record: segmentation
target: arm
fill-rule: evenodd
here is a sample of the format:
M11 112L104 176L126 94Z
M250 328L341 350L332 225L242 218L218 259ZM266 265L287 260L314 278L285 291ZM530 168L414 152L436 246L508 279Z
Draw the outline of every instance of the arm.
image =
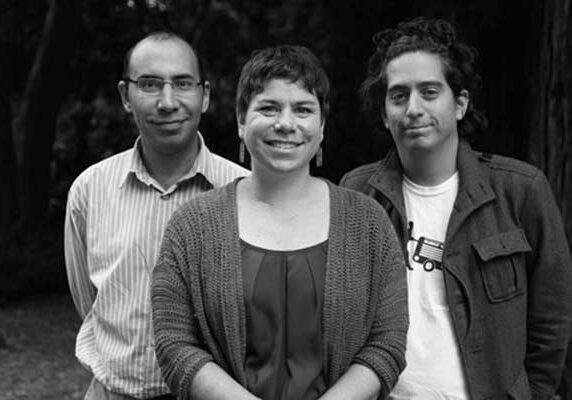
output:
M191 398L203 400L221 400L226 399L231 400L261 400L249 392L231 377L214 362L209 362L200 369L193 380L191 387Z
M554 393L560 380L566 352L566 346L570 338L570 328L572 320L572 262L560 214L548 182L543 174L539 174L527 190L520 216L527 237L533 250L527 257L528 281L528 313L527 352L525 363L533 399L547 399Z
M405 262L394 231L390 222L382 208L372 200L375 212L369 220L373 221L370 232L371 242L380 247L371 252L374 256L369 260L373 270L371 281L374 289L372 301L376 301L375 313L367 341L355 356L352 365L326 393L322 399L345 399L368 400L374 398L384 399L395 385L401 372L405 366L405 349L408 324L408 311Z
M356 356L354 361L368 367L377 374L381 386L378 398L382 399L386 398L397 382L399 376L406 364L405 356L407 332L409 325L409 320L407 295L406 270L405 263L401 249L391 223L382 209L384 216L383 226L387 227L384 239L379 237L379 243L386 247L380 252L385 256L377 262L381 271L382 276L379 282L380 292L376 312L376 316L371 328L369 340Z
M320 400L343 400L347 399L362 400L373 400L377 398L380 392L381 386L378 376L368 367L358 364L352 364L350 367L340 378L324 395L320 397Z
M96 290L90 280L87 259L86 234L86 221L87 205L85 189L80 180L77 180L71 187L68 196L66 211L64 231L64 247L66 271L71 294L76 308L82 320L87 314L91 308L96 296Z
M196 315L200 306L194 304L187 277L183 271L188 272L194 262L199 262L186 257L193 257L184 251L185 246L200 247L200 242L181 234L177 228L177 213L166 228L158 262L153 272L151 293L153 324L157 358L164 378L171 391L177 395L179 399L219 400L232 399L256 400L257 398L251 394L218 365L214 362L214 358L206 346ZM200 279L197 274L188 279ZM186 220L181 224L189 224Z

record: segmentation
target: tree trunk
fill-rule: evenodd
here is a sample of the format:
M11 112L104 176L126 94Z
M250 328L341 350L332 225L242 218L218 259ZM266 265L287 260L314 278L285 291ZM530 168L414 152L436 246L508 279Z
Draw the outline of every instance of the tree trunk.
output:
M555 0L543 2L541 6L533 0L529 1L532 27L540 27L539 31L531 30L529 38L539 40L536 44L537 53L528 57L529 63L526 69L531 75L527 83L529 90L525 115L528 116L528 159L545 172L551 184L564 219L567 237L572 239L572 94L570 90L572 86L572 29L571 0ZM571 341L559 393L563 400L572 400L572 343Z
M46 16L42 35L29 76L22 100L15 137L19 176L19 196L21 216L24 221L32 221L46 214L51 183L50 176L50 167L57 115L67 89L67 74L70 61L73 57L75 30L79 25L80 13L80 0L52 0Z
M15 151L13 143L13 131L12 127L13 115L11 100L15 85L13 84L17 82L16 73L17 57L4 57L0 65L0 185L3 189L0 195L0 232L13 224L18 219L18 199L17 194L18 190L17 169ZM0 18L1 31L0 46L0 54L14 54L21 43L15 44L11 34L13 31L10 25L10 13L4 13Z
M571 0L555 0L543 3L541 16L539 37L539 50L536 57L531 57L529 69L532 73L529 83L530 90L528 102L529 130L528 159L543 170L549 179L562 212L568 237L572 237L572 96L570 90L572 86L572 45Z
M12 134L12 116L9 92L4 81L0 83L0 187L4 188L0 195L0 230L10 226L17 220L18 216L17 189L17 175L16 160L14 150Z

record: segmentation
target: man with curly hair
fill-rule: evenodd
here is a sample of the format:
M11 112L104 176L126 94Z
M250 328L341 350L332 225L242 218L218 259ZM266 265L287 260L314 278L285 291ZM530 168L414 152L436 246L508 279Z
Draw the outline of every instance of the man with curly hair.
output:
M385 207L400 238L408 260L408 290L410 321L406 354L407 366L390 395L390 399L551 399L560 381L572 320L572 263L560 213L545 176L537 168L515 159L473 151L468 141L469 136L485 128L485 118L475 107L471 96L478 87L479 79L474 67L476 51L458 40L455 29L446 21L418 18L374 35L375 50L369 61L368 75L361 88L365 106L391 134L395 147L382 161L356 168L342 178L341 185L370 194Z

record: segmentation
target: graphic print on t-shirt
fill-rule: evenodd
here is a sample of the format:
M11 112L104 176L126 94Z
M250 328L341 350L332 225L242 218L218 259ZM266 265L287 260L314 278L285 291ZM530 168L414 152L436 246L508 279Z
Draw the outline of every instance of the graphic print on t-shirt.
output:
M426 272L430 272L435 269L440 270L442 269L442 259L444 244L443 242L422 236L417 239L411 236L410 236L407 248L414 249L410 258L415 264L421 265ZM410 270L414 270L414 265L408 265L407 266ZM410 222L410 226L414 223Z

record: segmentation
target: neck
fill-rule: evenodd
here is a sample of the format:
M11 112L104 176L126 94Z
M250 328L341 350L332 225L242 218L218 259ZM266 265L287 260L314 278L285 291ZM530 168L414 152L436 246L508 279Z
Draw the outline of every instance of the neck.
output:
M404 169L405 174L409 179L417 184L424 186L435 186L445 181L453 175L457 169L457 159L458 143L457 141L451 146L429 151L425 149L417 151L400 151L398 147L399 156Z
M245 188L253 198L261 202L276 206L285 205L289 207L294 203L304 200L307 197L303 194L311 194L310 188L316 179L310 175L308 170L290 174L275 174L269 175L260 173L254 166L250 177L245 179Z
M177 182L183 176L188 172L195 161L199 150L199 143L198 138L191 145L174 152L160 152L153 150L151 146L146 146L143 140L141 142L141 155L146 168L149 173L159 184L163 189L167 189Z

